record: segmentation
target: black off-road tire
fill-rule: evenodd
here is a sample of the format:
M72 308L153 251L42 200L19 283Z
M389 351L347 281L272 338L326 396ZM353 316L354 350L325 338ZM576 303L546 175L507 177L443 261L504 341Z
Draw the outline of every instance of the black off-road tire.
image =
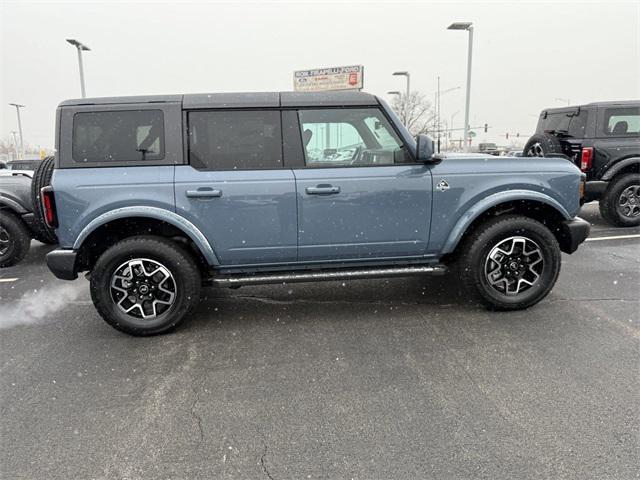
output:
M556 156L564 153L561 141L557 136L546 133L535 134L528 140L523 149L523 155L526 157L546 157L552 155Z
M631 227L640 225L640 215L633 217L624 216L618 208L621 196L627 189L640 186L640 174L624 174L611 181L599 203L599 209L602 216L609 224L619 227ZM635 209L640 208L636 203Z
M40 193L42 188L51 184L55 157L51 156L42 160L34 172L31 187L31 196L33 207L33 211L36 221L33 226L33 235L36 240L46 244L57 244L58 240L53 229L49 228L46 223L40 197Z
M111 247L100 256L91 273L90 282L91 297L98 312L106 322L116 329L133 336L148 336L168 332L183 322L190 311L196 306L200 299L201 277L199 269L192 255L175 242L161 237L149 236L137 236L122 240ZM112 275L124 262L139 258L148 259L160 263L171 273L175 282L175 301L169 308L152 319L136 318L124 312L116 303L111 292Z
M0 239L4 240L8 240L8 247L6 243L0 243L0 268L13 266L23 260L29 250L31 238L29 230L25 223L13 214L5 210L0 210ZM6 250L3 246L6 246Z
M561 254L557 240L548 228L539 222L528 217L517 215L503 215L487 221L474 230L466 239L461 246L460 253L457 263L457 269L464 287L474 300L494 310L516 310L525 309L539 302L551 291L559 275L561 263ZM540 249L544 260L542 270L539 277L532 286L520 293L511 296L500 292L490 285L485 273L485 268L488 256L493 248L502 241L515 236L524 237L534 241Z

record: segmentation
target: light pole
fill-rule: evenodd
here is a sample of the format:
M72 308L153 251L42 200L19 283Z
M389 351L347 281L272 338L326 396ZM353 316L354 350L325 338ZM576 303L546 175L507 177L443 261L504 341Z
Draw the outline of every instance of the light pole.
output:
M19 159L19 147L17 137L16 138L17 132L15 131L11 131L12 140L13 140L15 154L15 158L16 160Z
M407 99L409 99L410 93L410 73L407 71L398 71L393 73L394 76L405 76L406 78L406 95Z
M80 76L81 92L82 98L86 97L85 83L84 78L83 64L82 55L82 51L90 51L90 48L78 41L74 39L66 39L67 42L75 47L76 47L78 55L79 70Z
M20 158L23 159L25 155L24 148L23 134L21 122L20 109L25 107L25 105L23 105L15 103L9 103L9 105L16 107L17 119L19 136L20 140Z
M464 136L465 150L469 151L468 137L469 129L470 90L471 81L472 59L473 35L474 28L472 22L454 22L447 28L450 30L466 30L468 33L468 48L467 71L466 93L465 110Z
M405 107L407 104L407 102L402 103L402 99L403 95L400 91L388 91L387 94L389 95L393 95L397 96L398 101L398 105L400 109L401 122L402 121L405 125L406 123L406 116Z

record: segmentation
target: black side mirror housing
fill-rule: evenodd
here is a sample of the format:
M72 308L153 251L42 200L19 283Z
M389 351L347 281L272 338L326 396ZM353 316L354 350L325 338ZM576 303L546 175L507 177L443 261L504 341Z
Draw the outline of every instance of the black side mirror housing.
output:
M417 149L416 150L417 161L427 163L439 163L441 160L441 158L434 158L435 151L435 147L434 142L430 137L424 134L419 134L416 138Z

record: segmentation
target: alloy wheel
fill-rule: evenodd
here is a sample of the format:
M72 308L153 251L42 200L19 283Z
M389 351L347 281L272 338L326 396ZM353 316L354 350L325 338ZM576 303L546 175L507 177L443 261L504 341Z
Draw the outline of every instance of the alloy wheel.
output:
M176 293L176 282L168 268L154 260L143 258L136 258L128 261L120 265L113 273L110 284L111 296L119 309L126 314L138 319L153 319L167 311L175 303Z
M485 278L491 287L503 295L515 296L529 289L537 282L541 275L544 267L544 259L542 251L536 242L526 237L520 236L514 236L499 241L490 251L486 259L484 272Z
M10 236L8 232L4 227L0 226L0 256L4 255L9 249L11 245L11 240Z
M544 157L544 152L542 146L539 142L537 142L530 146L530 147L527 152L526 156L531 157Z
M638 217L640 214L640 185L632 185L621 192L618 201L617 210L620 215L629 219Z

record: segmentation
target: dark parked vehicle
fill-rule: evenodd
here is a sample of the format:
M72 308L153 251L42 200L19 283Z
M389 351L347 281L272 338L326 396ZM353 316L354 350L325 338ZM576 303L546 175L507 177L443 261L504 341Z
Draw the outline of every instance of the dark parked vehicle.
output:
M41 164L41 160L11 160L6 165L9 170L31 171L35 171L36 168Z
M575 217L580 208L581 171L563 159L544 159L526 162L484 155L435 155L433 141L423 134L414 139L383 99L361 92L303 93L277 92L86 99L65 101L58 107L57 153L52 185L42 190L45 215L60 239L60 248L46 255L48 266L57 277L72 280L82 271L90 272L91 297L98 311L111 326L133 335L150 335L170 330L183 321L199 299L201 284L230 287L273 283L441 274L454 267L471 297L495 309L512 310L533 306L548 294L558 278L562 252L573 253L589 233L589 223Z
M480 143L478 147L478 152L480 153L492 155L496 156L500 155L500 150L495 143Z
M526 156L566 156L587 175L585 201L598 200L601 214L611 225L624 227L640 225L640 101L626 101L624 102L600 102L580 106L549 109L543 111L540 115L536 131L526 144L524 150Z
M22 260L29 250L30 243L32 238L47 244L57 244L57 239L52 229L47 226L43 215L44 213L39 200L39 191L41 187L49 184L53 165L53 156L48 159L39 162L33 178L20 174L0 176L0 268L14 265Z

